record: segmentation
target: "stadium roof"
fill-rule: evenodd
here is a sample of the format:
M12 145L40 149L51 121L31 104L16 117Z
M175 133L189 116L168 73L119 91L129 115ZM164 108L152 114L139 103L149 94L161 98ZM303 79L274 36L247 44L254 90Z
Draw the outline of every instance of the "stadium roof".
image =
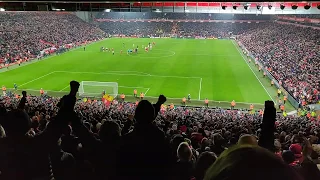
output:
M238 0L228 1L218 0L214 2L204 1L152 1L101 1L97 0L91 1L79 1L74 0L70 1L19 1L0 1L0 7L8 11L30 11L62 9L66 11L102 11L106 9L114 9L115 11L128 12L151 12L155 9L160 9L161 12L191 12L204 13L208 12L212 13L259 13L264 14L263 11L267 14L320 14L320 1L295 1L287 2L275 1L261 2L257 1L247 2L242 2L245 0ZM221 9L226 10L221 12Z

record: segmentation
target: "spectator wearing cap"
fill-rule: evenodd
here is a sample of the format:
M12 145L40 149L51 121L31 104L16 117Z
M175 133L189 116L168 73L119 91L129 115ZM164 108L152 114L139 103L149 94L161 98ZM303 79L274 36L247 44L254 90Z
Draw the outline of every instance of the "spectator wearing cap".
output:
M303 159L302 151L302 147L301 145L296 143L297 144L292 144L289 148L290 151L294 154L295 160L299 162L300 163L302 163Z

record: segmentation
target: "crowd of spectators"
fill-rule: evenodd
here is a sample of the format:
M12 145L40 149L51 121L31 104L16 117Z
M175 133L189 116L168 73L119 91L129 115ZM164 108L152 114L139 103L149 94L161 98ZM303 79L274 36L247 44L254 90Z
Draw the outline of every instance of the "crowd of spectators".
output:
M204 37L212 37L219 38L217 37L225 38L229 37L233 35L241 34L251 30L257 27L256 23L257 24L262 24L265 22L255 23L246 23L248 22L240 23L227 23L219 22L215 23L207 22L149 22L131 21L115 22L110 21L106 22L102 22L98 23L100 28L106 32L112 35L120 35L118 34L129 36L147 37L147 36L176 37L197 37L195 36Z
M43 49L54 46L61 46L72 43L82 43L89 41L97 40L105 37L104 32L98 28L90 24L83 21L75 15L71 13L41 12L2 12L0 15L0 63L11 63L17 60L35 58Z
M255 57L266 67L271 69L271 73L295 98L301 102L305 101L308 103L317 103L320 98L319 90L320 90L319 84L320 74L320 41L319 43L320 36L317 29L305 28L289 24L267 23L257 27L238 36L238 39L247 49Z
M122 22L103 22L99 23L99 27L107 33L113 35L118 35L135 36L139 37L156 36L166 36L171 33L172 29L173 23L167 22L129 22L126 21Z
M265 110L264 118L259 114L251 114L238 110L231 110L203 108L193 108L177 107L173 109L162 106L167 99L161 95L157 103L152 106L146 99L138 104L114 100L111 104L106 105L101 101L77 101L72 95L56 98L46 96L36 97L26 95L22 98L8 97L0 97L0 117L1 121L0 152L0 179L31 179L51 177L58 179L170 179L168 180L235 179L241 178L248 179L298 179L312 180L320 178L316 164L318 163L320 138L319 119L310 119L306 117L281 116L275 114L275 110ZM250 171L254 166L255 172Z
M96 14L95 18L98 19L124 19L122 20L131 19L154 19L181 20L271 20L273 17L273 15L265 15L237 14L232 14L210 13L163 13L141 12L107 12L109 13L104 12L100 12Z

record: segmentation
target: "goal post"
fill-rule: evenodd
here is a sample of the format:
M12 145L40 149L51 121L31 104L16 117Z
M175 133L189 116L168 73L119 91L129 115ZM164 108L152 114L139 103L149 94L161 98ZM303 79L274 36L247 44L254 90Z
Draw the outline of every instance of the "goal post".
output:
M117 97L118 93L118 83L116 82L106 82L88 81L81 81L80 83L79 92L79 96L82 97L97 97L102 96L102 94L105 90L105 93L109 95L115 97L113 98Z

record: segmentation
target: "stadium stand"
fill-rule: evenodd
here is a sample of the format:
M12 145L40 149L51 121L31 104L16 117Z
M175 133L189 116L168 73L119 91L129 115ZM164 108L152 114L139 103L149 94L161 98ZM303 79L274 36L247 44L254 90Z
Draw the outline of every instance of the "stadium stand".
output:
M15 61L35 58L43 49L54 46L59 47L67 44L74 43L74 44L101 39L105 37L104 32L90 24L86 23L76 16L72 14L68 13L42 12L3 12L0 14L1 42L0 63L14 63Z
M119 12L111 13L107 13L101 12L96 15L96 19L170 19L191 20L242 20L254 20L267 20L271 20L273 16L269 15L265 15L255 16L243 14L223 14L211 13L213 14L207 13L155 13L147 12L143 13L139 12L131 12L117 13Z
M319 99L319 80L320 68L319 59L320 55L319 48L319 35L318 30L310 28L305 28L287 24L269 23L260 26L252 31L248 31L237 38L241 41L252 54L267 67L271 67L271 72L278 81L282 81L284 87L297 99L301 102L306 101L311 104L313 103L317 103Z
M61 98L45 96L37 97L31 96L15 97L11 95L0 97L0 179L30 180L35 179L87 179L192 180L212 179L221 180L247 179L276 180L313 180L320 179L320 172L317 168L320 154L320 116L316 117L313 111L305 109L298 112L298 116L276 114L274 107L266 107L265 111L250 113L244 110L230 110L218 108L203 108L167 107L163 105L167 99L160 94L157 104L152 104L145 100L136 103L112 101L106 105L100 100L77 101L75 96L71 93ZM298 99L313 103L319 101L319 33L314 29L270 22L233 24L229 23L167 22L98 22L99 27L86 23L74 15L67 13L40 13L36 12L10 13L0 13L1 29L1 58L11 62L21 58L35 58L41 50L53 45L58 47L70 43L80 43L101 39L106 34L136 36L169 36L173 34L180 37L197 36L206 37L211 36L225 38L236 35L238 40L260 61L270 69L274 77L283 82L284 87ZM225 18L216 14L189 14L173 15L169 13L139 13L128 16L125 12L121 16L110 13L100 13L96 18L117 19L188 19ZM247 20L253 18L246 15L233 15L232 19ZM253 16L260 20L270 20L272 16ZM70 82L72 89L80 85L75 82ZM231 16L225 19L230 20Z

